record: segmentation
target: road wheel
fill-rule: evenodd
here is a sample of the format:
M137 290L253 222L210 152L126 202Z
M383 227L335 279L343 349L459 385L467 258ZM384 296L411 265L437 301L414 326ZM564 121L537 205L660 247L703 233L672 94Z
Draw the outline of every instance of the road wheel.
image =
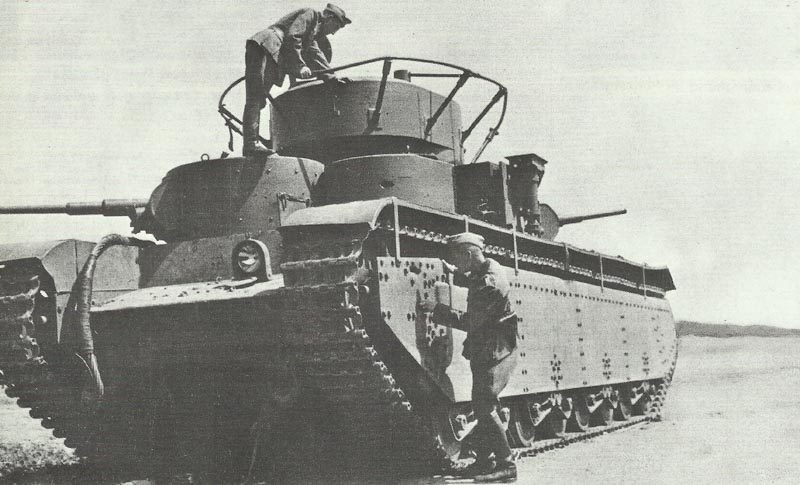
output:
M475 423L467 421L467 414L459 412L461 410L456 406L447 404L436 407L431 418L431 424L434 436L442 450L448 459L453 460L458 459L461 452L463 439L468 435Z
M631 417L633 405L631 402L631 396L633 395L633 391L629 387L625 387L620 391L620 395L618 405L615 411L615 419L619 421L627 421Z
M632 410L633 415L644 415L648 413L651 407L652 403L652 394L654 390L653 385L646 384L645 386L644 393L637 402L633 405Z
M528 447L532 445L535 439L536 433L536 428L534 425L532 416L527 401L517 401L512 407L509 428L509 432L515 445L521 447Z
M592 413L591 424L594 426L608 426L612 424L614 420L614 408L608 400L609 399L605 399L603 403Z
M573 408L572 415L567 424L567 430L574 432L584 432L588 430L590 424L591 414L587 404L585 395L578 395L573 398Z

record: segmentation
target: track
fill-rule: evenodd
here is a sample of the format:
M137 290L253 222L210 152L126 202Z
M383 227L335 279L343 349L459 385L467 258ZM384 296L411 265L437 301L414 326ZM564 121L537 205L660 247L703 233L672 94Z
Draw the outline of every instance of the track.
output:
M8 397L17 398L17 404L21 407L30 409L30 417L41 419L43 427L52 429L55 436L66 438L67 445L74 447L83 442L91 417L80 405L76 369L66 364L66 358L53 346L48 347L46 353L36 340L40 333L53 330L47 323L48 304L54 296L35 266L23 264L5 265L0 272L0 335L0 368Z
M358 430L359 435L368 437L366 449L374 453L377 448L385 452L390 443L394 449L401 450L419 467L420 463L434 464L444 470L460 468L463 464L449 456L435 426L435 414L450 405L441 401L432 406L425 402L414 402L408 398L381 358L380 350L373 345L361 317L361 309L357 306L358 284L351 282L316 286L297 286L286 288L287 294L295 294L297 308L303 307L303 311L285 320L294 328L313 328L297 342L319 339L328 343L315 359L307 359L306 369L327 369L323 372L309 372L310 381L338 403L349 418L347 427ZM662 407L673 375L677 359L677 347L668 374L657 383L655 395L645 414L606 426L594 426L583 432L567 433L558 438L536 441L532 446L514 448L515 458L529 457L612 432L660 420ZM284 271L292 273L290 280L303 283L323 278L353 280L352 275L367 273L369 264L359 263L357 256L351 253L339 256L290 263L283 266ZM318 298L309 298L305 295L317 293L339 292L338 304L333 297L324 305L312 306L307 303ZM324 321L323 328L308 327L309 321ZM336 342L336 352L329 352L331 342ZM324 328L339 328L325 335ZM338 306L342 312L330 311ZM303 353L302 348L298 348L298 355ZM390 454L396 458L404 455ZM308 349L307 341L303 348Z
M380 462L382 468L391 467L399 470L429 458L433 443L432 438L427 446L420 446L420 437L424 435L424 424L384 362L361 321L357 299L356 286L350 282L341 284L293 287L284 289L287 307L299 310L284 312L284 324L294 332L290 343L293 355L302 370L303 387L312 389L334 408L338 417L337 430L346 432L353 439L351 452L360 454L361 466L369 468Z
M0 369L10 376L18 375L24 372L24 368L37 367L43 363L35 337L35 327L33 319L36 298L40 290L40 283L38 274L32 269L22 264L15 267L1 267L0 280Z
M358 444L365 461L390 457L398 468L408 473L409 468L419 470L421 464L437 466L445 470L459 467L460 463L448 460L444 449L432 426L432 408L411 402L382 360L366 331L360 323L359 308L352 303L356 285L351 282L335 285L305 286L286 289L287 299L296 299L293 303L305 302L305 307L287 318L285 323L302 330L297 336L295 356L303 356L307 384L321 391L340 409L345 420L341 424L341 428L350 430L362 438ZM660 420L663 404L674 372L677 354L670 371L658 388L647 413L609 426L596 426L583 433L566 433L563 437L538 441L533 446L514 449L515 459L530 457L613 432ZM337 300L342 304L351 306L341 312L331 311ZM307 260L306 265L311 268L315 263ZM388 465L385 460L380 467Z

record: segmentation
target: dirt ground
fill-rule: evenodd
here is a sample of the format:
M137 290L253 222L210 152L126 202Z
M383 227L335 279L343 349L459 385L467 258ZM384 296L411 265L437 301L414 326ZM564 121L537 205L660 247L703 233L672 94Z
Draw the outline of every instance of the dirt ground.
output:
M543 483L615 482L665 484L684 483L797 483L800 476L800 425L794 415L800 404L800 339L743 337L726 339L685 337L680 340L680 354L674 382L667 399L664 422L614 433L519 462L519 483ZM0 398L0 475L20 466L69 462L74 460L62 441L51 437L5 398ZM411 484L459 483L455 481L433 477L405 482ZM39 479L31 477L24 483L59 483L45 476Z
M50 466L78 463L71 449L64 446L64 440L53 437L51 431L46 429L39 425L40 420L35 420L29 416L28 411L17 406L14 400L7 397L2 387L0 387L0 480L9 473L18 470L35 470Z
M522 463L521 470L530 481L562 481L575 482L621 479L633 483L798 483L800 475L800 424L795 416L800 404L800 338L742 338L724 339L685 337L680 341L678 366L666 405L665 421L645 428L609 435L590 443L578 444L555 453L543 455Z

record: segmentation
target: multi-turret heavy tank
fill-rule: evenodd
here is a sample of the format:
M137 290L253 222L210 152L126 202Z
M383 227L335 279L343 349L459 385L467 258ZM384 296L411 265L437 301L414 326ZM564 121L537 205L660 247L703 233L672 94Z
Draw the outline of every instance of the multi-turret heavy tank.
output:
M160 471L188 470L233 482L246 473L259 429L274 429L276 421L320 438L303 423L327 429L349 465L381 456L385 464L431 463L468 454L474 420L470 408L471 374L461 353L465 332L441 325L417 310L419 300L434 299L464 310L467 284L441 261L445 236L470 230L486 238L486 254L506 267L519 320L519 364L502 396L510 441L525 454L647 420L657 414L674 368L677 348L674 321L665 293L675 288L669 271L554 241L560 226L624 210L562 219L537 197L547 161L534 154L508 156L506 162L478 162L485 147L497 133L506 109L506 90L500 83L458 66L416 59L379 58L335 69L381 63L381 77L351 79L346 84L317 81L299 84L273 99L270 144L277 154L266 157L205 159L171 169L147 200L106 201L102 204L2 208L3 213L63 212L130 216L134 230L150 233L158 244L120 236L104 237L98 245L76 240L0 246L0 315L3 327L1 363L9 393L78 452L103 463ZM456 96L466 82L483 82L495 92L479 115L464 126ZM493 108L501 114L474 155L466 159L463 144ZM453 78L452 90L443 96L414 82L425 77ZM238 131L238 120L220 100L219 109L232 131ZM434 72L391 71L398 62L428 68Z

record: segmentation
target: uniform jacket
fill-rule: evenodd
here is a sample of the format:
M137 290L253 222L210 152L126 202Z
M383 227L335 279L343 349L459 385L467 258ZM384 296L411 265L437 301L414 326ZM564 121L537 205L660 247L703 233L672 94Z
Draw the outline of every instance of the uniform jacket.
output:
M301 68L306 66L312 70L330 69L327 59L331 56L322 52L317 40L319 26L322 19L322 14L315 10L306 8L294 11L280 19L270 27L255 34L250 39L263 47L276 63L281 71L278 76L281 85L285 74L298 76Z
M482 268L469 276L470 283L467 301L467 311L461 316L445 304L437 304L433 314L434 321L441 324L468 329L468 335L464 345L464 357L471 360L473 365L478 364L492 365L502 360L513 352L517 346L517 320L509 299L510 285L505 275L505 269L493 259L487 258Z

